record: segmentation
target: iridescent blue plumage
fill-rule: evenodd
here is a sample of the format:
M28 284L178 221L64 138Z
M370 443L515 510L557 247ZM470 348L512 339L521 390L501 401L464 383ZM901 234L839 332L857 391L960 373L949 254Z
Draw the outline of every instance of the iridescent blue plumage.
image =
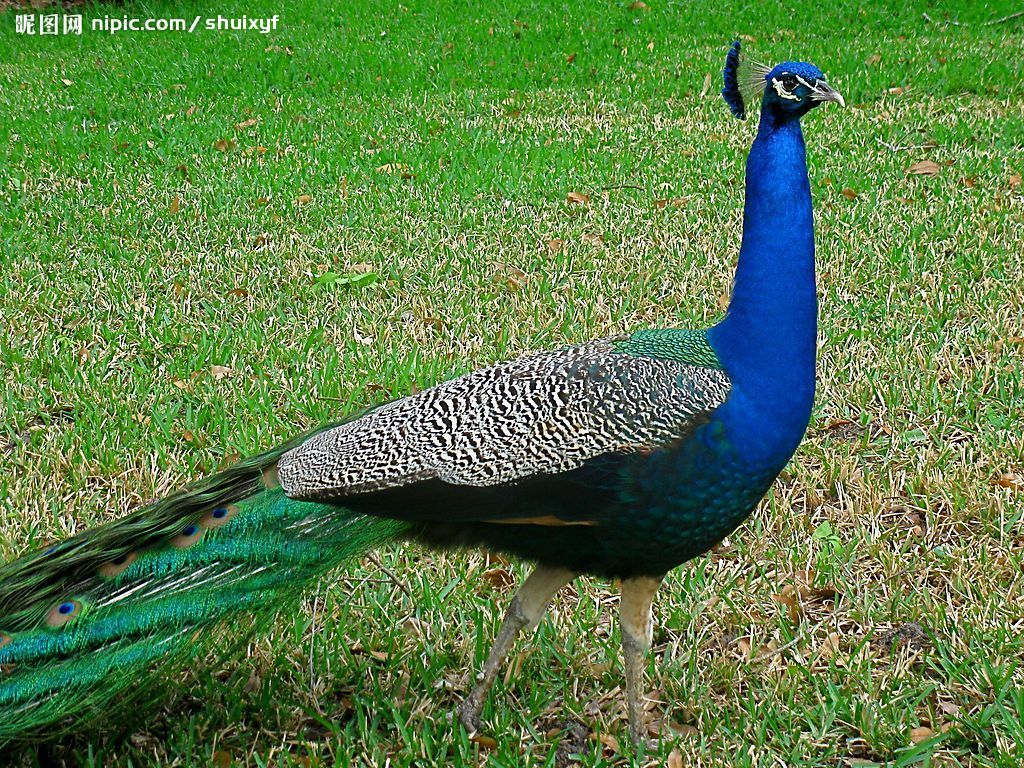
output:
M741 45L740 41L734 41L727 55L726 65L723 70L724 85L722 95L734 116L742 120L746 118L746 110L743 96L740 89L739 76L739 71L741 60Z
M631 737L643 735L643 712L639 705L643 653L651 641L650 603L665 572L711 548L746 518L796 450L807 425L814 396L817 322L813 219L800 118L822 101L843 101L813 65L791 61L771 68L744 65L737 42L727 56L723 94L735 116L746 116L750 94L763 92L758 130L747 160L743 232L732 298L724 319L709 330L662 328L531 355L474 372L347 419L241 464L126 518L0 567L0 742L65 729L70 717L87 716L128 695L151 666L170 666L192 655L194 643L241 616L259 626L332 567L382 541L403 536L443 548L483 546L531 559L539 566L517 595L476 685L459 710L462 723L477 729L484 696L519 629L535 625L555 591L582 573L622 578L621 619Z

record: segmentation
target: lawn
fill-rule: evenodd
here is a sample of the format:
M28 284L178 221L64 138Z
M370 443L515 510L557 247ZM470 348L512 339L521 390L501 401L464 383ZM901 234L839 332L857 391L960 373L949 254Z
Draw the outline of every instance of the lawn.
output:
M741 233L743 160L756 126L734 120L717 94L727 44L739 35L755 58L814 60L846 97L848 109L827 106L804 120L817 222L821 331L818 398L807 439L768 499L718 550L671 573L656 606L655 648L648 667L652 714L671 734L638 764L678 766L1020 766L1024 760L1024 265L1024 19L1018 2L780 4L713 10L694 0L555 4L342 3L197 2L85 6L82 36L18 36L12 9L0 14L0 494L0 557L95 525L318 423L511 355L650 325L709 325L725 306ZM5 763L107 766L631 765L623 718L614 585L586 579L560 597L532 643L524 643L484 712L484 743L472 742L449 718L478 668L523 566L491 557L390 547L332 580L231 661L198 661L164 689L160 706L91 727L46 752L10 754ZM92 17L191 17L198 15L281 17L275 32L92 32Z

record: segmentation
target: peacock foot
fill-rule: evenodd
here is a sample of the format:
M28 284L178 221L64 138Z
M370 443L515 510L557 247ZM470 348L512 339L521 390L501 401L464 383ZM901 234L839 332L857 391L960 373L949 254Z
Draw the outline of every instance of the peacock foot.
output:
M469 734L472 735L479 731L481 725L480 714L482 709L483 697L478 694L478 688L475 688L459 705L457 709L458 718Z

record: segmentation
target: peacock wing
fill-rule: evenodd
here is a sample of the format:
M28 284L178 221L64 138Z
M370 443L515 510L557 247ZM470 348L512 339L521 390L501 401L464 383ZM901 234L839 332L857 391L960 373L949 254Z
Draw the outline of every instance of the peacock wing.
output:
M564 475L628 454L645 453L678 440L725 400L730 390L729 377L709 358L667 353L679 347L661 348L635 336L622 339L606 339L525 356L473 372L381 407L356 420L319 433L282 455L277 466L278 479L288 497L313 501L358 501L373 494L411 500L440 489L449 496L461 487L467 499L496 498L480 491L523 484L547 476ZM505 505L467 504L463 516L485 520L505 514ZM423 519L423 511L395 509L394 516ZM422 493L397 494L387 492L407 486L422 486Z

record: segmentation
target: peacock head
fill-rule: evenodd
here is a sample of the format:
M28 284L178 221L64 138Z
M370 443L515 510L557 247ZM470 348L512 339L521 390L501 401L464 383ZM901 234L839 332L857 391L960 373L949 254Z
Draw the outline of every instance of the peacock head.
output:
M760 96L762 112L769 112L779 123L799 118L823 102L832 101L845 106L843 96L827 83L823 73L811 63L788 61L772 67L748 60L742 55L740 41L735 41L730 49L723 74L724 86L722 94L736 118L745 119L752 101Z

